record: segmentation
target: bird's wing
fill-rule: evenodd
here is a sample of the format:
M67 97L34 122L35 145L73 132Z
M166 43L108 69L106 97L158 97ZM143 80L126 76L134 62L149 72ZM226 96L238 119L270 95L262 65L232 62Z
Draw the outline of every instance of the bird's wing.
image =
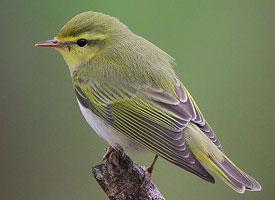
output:
M222 151L221 143L220 142L218 138L205 119L202 114L199 108L189 92L188 91L181 83L179 83L175 85L176 93L177 93L180 101L185 103L186 107L186 108L190 114L191 114L192 118L190 121L196 124L210 139L217 147L218 148Z
M139 89L124 85L98 84L94 82L87 85L76 85L75 88L77 98L81 104L106 121L121 133L141 144L167 160L189 171L210 182L214 182L213 178L195 158L185 143L185 139L183 134L183 130L190 121L196 123L202 128L206 127L203 119L184 90L181 91L177 86L175 88L181 97L179 99L170 95L161 89L150 87ZM197 117L194 115L200 115Z

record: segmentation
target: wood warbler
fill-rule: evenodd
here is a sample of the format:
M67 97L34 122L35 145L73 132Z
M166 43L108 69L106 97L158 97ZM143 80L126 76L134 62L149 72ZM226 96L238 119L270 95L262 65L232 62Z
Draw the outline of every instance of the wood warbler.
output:
M86 120L99 136L106 140L111 147L115 148L119 146L126 150L148 150L156 154L155 160L159 156L209 182L214 183L214 179L207 170L212 170L220 176L224 182L237 192L242 193L246 190L255 191L261 190L260 184L239 168L224 154L219 140L205 120L196 103L173 70L173 58L150 42L130 31L127 26L122 23L116 18L100 13L89 11L77 15L64 25L54 39L37 43L36 46L45 47L53 47L61 53L69 67L76 96L80 109ZM153 165L151 165L149 173L152 171Z

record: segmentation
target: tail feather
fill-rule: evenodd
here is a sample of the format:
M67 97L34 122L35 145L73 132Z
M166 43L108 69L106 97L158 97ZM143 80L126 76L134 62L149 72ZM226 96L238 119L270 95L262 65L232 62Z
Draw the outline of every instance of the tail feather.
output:
M261 186L257 181L247 174L240 169L231 161L224 155L224 159L221 161L216 160L215 158L210 158L223 173L218 173L220 176L225 182L228 185L237 192L240 193L244 193L246 189L247 190L252 191L259 191L261 190Z
M197 159L199 160L201 164L207 168L212 170L216 173L223 179L226 184L239 193L243 193L247 190L252 191L261 191L261 186L258 182L236 166L233 162L229 160L223 152L218 149L215 145L197 126L193 124L189 124L186 128L184 132L186 141L189 148Z
M253 178L247 174L243 172L244 174L243 175L247 177L251 182L253 186L252 185L252 189L250 188L246 188L247 190L252 191L261 191L262 188L260 184Z
M211 157L205 156L205 157L203 160L204 166L209 169L210 169L216 173L228 186L234 190L239 193L243 193L245 192L245 188L244 184L232 177L229 172L225 170L221 163L215 157Z

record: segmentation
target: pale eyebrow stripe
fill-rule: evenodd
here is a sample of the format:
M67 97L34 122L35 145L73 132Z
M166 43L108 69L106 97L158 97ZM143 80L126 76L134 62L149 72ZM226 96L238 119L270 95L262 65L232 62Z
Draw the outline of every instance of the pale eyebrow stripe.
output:
M95 34L83 33L85 34L81 34L76 36L60 37L61 38L57 37L56 39L58 40L62 40L68 42L73 42L78 40L79 39L94 40L104 40L106 37L106 35L100 34Z

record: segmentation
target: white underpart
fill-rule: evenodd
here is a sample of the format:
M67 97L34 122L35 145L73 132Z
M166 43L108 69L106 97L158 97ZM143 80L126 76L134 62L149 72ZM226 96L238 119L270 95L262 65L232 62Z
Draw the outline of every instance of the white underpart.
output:
M84 117L88 123L97 134L106 141L108 142L108 144L114 147L118 145L119 145L124 148L122 149L133 151L143 151L145 150L143 146L134 141L120 133L116 130L110 125L106 122L97 116L88 109L82 106L80 102L77 100L81 111Z

